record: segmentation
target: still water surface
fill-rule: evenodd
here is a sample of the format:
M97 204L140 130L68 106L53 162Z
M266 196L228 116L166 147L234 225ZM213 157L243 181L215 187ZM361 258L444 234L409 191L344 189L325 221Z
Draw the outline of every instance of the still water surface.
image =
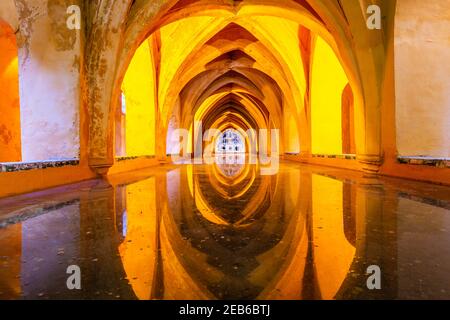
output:
M364 177L362 173L283 162L277 175L263 176L258 165L230 164L168 166L110 177L109 181L95 180L43 192L0 200L0 299L346 299L377 298L390 299L406 298L413 299L450 298L450 188L442 186L396 179ZM81 268L81 290L67 290L67 267L75 264ZM366 269L372 265L380 266L382 290L368 290Z

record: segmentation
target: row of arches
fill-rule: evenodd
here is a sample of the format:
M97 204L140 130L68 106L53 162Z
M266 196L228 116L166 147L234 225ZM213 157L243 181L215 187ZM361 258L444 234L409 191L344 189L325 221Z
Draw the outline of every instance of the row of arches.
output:
M341 113L342 89L352 81L359 92L353 95L357 98L361 97L360 86L355 75L356 68L351 68L352 60L345 57L351 53L342 49L343 43L336 41L323 25L323 20L313 7L307 3L286 2L276 5L272 3L262 5L256 2L211 5L206 11L197 10L204 5L200 2L179 3L161 15L161 19L153 24L136 26L130 21L126 35L136 32L142 34L134 39L125 39L117 75L118 81L113 89L113 94L120 94L121 73L125 73L135 47L150 35L154 36L162 47L155 50L164 56L164 46L171 46L164 43L166 34L172 35L179 30L187 30L186 26L191 22L191 27L202 23L209 28L199 27L202 32L195 37L196 41L191 41L188 48L184 48L184 54L174 58L176 49L170 51L172 55L171 67L166 70L163 63L160 70L159 81L162 88L159 92L158 102L162 114L157 125L158 133L168 131L166 119L174 120L169 109L176 109L180 103L182 109L184 101L176 101L181 98L185 98L183 90L188 86L190 81L195 82L200 70L211 74L211 68L215 65L218 70L223 60L233 61L232 78L237 78L236 73L242 75L239 83L233 85L240 85L249 81L255 82L256 72L250 75L239 69L252 69L264 74L275 83L266 86L270 88L277 88L280 92L272 94L282 100L269 104L272 117L268 122L278 123L272 126L293 131L293 142L283 137L282 144L291 144L293 152L300 153L300 145L304 146L305 154L311 153L311 145L308 121L311 116L308 103L310 79L306 78L303 62L313 58L309 56L303 58L301 54L300 35L311 38L310 27L314 30L313 36L323 41L329 46L339 62L343 72L349 79L339 91L338 113ZM238 99L244 100L248 95L235 88L233 93L223 94L234 103ZM339 141L337 149L342 153L342 127L339 119L337 127ZM273 40L276 36L267 31L267 25L280 34L286 34L286 39ZM203 74L203 81L211 85L216 79L212 73L209 79ZM183 37L189 38L188 31L173 37L182 42ZM132 18L139 16L139 10L144 9L145 5L141 8L135 8ZM290 118L285 110L291 110L293 120L286 121L282 117ZM167 150L162 146L158 156L164 156ZM267 10L259 16L263 7L269 5L272 10ZM210 47L223 49L218 54ZM295 134L301 130L305 130L304 134ZM311 70L307 67L308 78ZM293 44L288 39L296 39ZM310 50L302 54L312 54ZM188 68L189 63L196 67ZM305 42L307 47L313 44ZM190 117L196 117L193 111ZM365 144L368 139L361 139ZM169 85L165 82L170 78ZM177 62L180 67L176 69Z
M179 129L189 130L189 142L185 153L193 154L196 147L203 143L204 133L211 129L264 130L279 129L282 135L279 148L282 153L318 153L329 154L356 153L354 117L354 95L334 41L328 34L327 41L290 17L286 18L273 14L261 14L259 4L250 3L238 5L228 5L213 11L197 12L191 16L182 15L179 19L172 17L181 13L173 8L162 19L162 25L142 42L131 59L120 86L122 95L131 82L146 83L145 78L150 77L146 87L147 95L138 97L139 103L147 109L157 110L155 114L147 114L147 121L156 122L156 127L150 129L158 137L166 137L165 141L155 138L161 144L159 157L181 152L179 147L173 147L172 135ZM141 133L134 141L127 139L128 144L144 144L143 137L148 136L149 126L141 127ZM123 126L118 125L119 117L116 121L116 147L123 144ZM147 155L157 154L153 141L147 143ZM136 95L124 93L128 100L136 99ZM140 127L130 120L126 127ZM141 154L129 151L126 156L137 156ZM197 132L196 123L201 123L201 132ZM137 114L141 112L138 107L130 112ZM189 6L182 10L192 10ZM237 13L230 12L233 7Z

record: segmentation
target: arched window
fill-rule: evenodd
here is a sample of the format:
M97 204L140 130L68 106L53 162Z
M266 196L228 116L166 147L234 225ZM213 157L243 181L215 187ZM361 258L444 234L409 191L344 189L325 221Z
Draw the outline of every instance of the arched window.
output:
M241 153L245 152L245 145L243 137L237 131L232 129L228 129L218 137L216 145L216 153Z
M14 31L7 23L0 19L0 111L0 162L19 162L22 160L21 143L20 108L19 89L18 64L18 51L16 37Z

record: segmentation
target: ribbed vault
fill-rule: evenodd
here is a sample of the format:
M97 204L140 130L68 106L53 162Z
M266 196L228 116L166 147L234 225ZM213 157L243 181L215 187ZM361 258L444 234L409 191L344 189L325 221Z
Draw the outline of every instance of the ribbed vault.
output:
M205 122L204 131L212 126L229 127L252 126L256 128L279 129L281 133L280 152L289 152L295 142L302 154L311 154L311 82L315 41L318 37L325 41L340 62L354 95L356 149L359 159L369 167L378 164L381 158L380 143L380 99L379 92L384 77L377 66L385 64L383 54L386 41L382 32L365 29L367 7L370 1L363 0L350 2L315 0L287 1L261 0L225 1L196 0L142 1L102 2L96 15L103 17L102 25L94 23L89 28L101 34L104 29L119 31L113 34L105 34L105 46L94 51L86 57L89 72L91 117L90 162L92 167L107 168L113 163L114 112L118 107L122 81L138 47L148 43L154 63L156 99L156 133L165 136L178 127L192 130L195 120ZM163 161L167 153L166 139L158 139L155 155ZM296 142L289 141L288 136L295 136Z

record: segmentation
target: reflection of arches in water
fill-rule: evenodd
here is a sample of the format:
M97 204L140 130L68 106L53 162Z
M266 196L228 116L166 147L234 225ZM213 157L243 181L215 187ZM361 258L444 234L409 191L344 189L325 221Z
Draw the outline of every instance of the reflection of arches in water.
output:
M348 198L346 188L341 181L320 176L307 177L295 171L275 177L252 176L257 170L246 164L246 173L240 176L241 186L252 183L245 193L231 199L220 193L226 189L226 177L214 178L214 166L194 166L190 172L184 166L167 174L164 194L158 193L155 198L149 199L148 194L155 194L155 184L163 185L162 181L148 180L127 186L127 192L119 193L125 198L128 216L128 234L118 249L128 278L135 277L130 283L137 296L142 299L148 298L151 290L156 286L161 289L161 298L188 299L232 298L237 299L272 299L333 298L345 280L354 257L354 248L350 240L354 223L346 216L354 217L354 212L346 213ZM324 206L322 188L326 188L333 197L328 197ZM157 229L155 212L161 212L161 227ZM124 229L121 215L115 222L121 224L118 234ZM193 189L192 194L187 186L190 179ZM116 210L124 211L116 200ZM161 243L158 250L155 246L156 238ZM344 255L344 259L336 259L335 255ZM217 186L222 186L223 190L218 193ZM244 217L246 210L249 215ZM312 219L307 218L312 213Z
M239 225L247 223L248 219L253 219L263 214L272 201L275 186L270 186L273 182L269 176L260 176L257 172L257 166L246 164L241 174L235 179L222 178L223 176L218 173L215 166L208 166L203 174L194 174L195 197L196 209L203 213L201 207L197 206L200 198L202 203L206 203L209 210L216 216L230 224Z
M234 179L240 175L244 171L245 167L245 163L246 157L242 152L237 154L216 154L215 159L214 165L218 170L219 173L228 178L233 178Z
M282 187L277 185L277 180L270 177L264 177L265 181L260 181L261 177L257 177L252 188L238 199L228 200L223 198L216 204L217 199L207 191L213 187L207 182L208 177L197 179L198 173L193 175L196 191L193 198L180 187L179 200L175 203L182 206L178 212L171 211L169 215L172 226L173 238L169 238L176 253L181 254L180 259L183 265L196 280L201 283L217 298L235 298L246 299L258 297L272 279L266 274L276 274L283 259L267 262L262 257L277 246L283 237L288 226L287 221L294 218L295 214L285 212L282 199L284 192L277 189ZM196 202L196 197L200 197L214 210L223 209L219 213L228 224L218 224L206 219L197 207ZM245 209L249 199L247 197L258 197L261 193L266 195L258 199L260 203L253 206L258 212L249 212L254 215L244 223L236 225L237 219L234 215ZM190 178L185 174L181 174L181 186L186 182L182 181ZM201 267L215 270L208 273L202 272ZM192 260L187 257L197 255L203 258ZM175 238L190 239L187 241L177 242ZM277 253L284 257L284 249ZM169 202L169 208L174 205Z
M348 242L353 246L356 246L356 205L355 200L356 202L355 187L348 183L343 183L343 218L344 232Z
M242 164L220 164L222 165L217 165L217 166L222 174L227 177L230 178L232 178L236 176L241 172L244 167L244 165Z
M240 133L236 130L232 129L228 129L220 135L217 139L216 146L216 153L241 153L245 152L245 143L244 139Z

